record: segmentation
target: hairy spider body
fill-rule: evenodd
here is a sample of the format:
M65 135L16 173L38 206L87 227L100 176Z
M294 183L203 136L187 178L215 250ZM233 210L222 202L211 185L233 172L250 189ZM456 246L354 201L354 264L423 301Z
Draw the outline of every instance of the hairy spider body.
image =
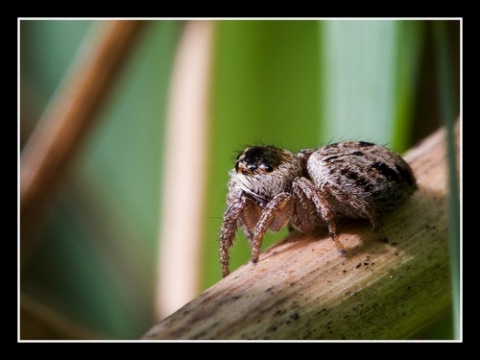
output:
M343 217L368 219L380 240L387 241L378 223L378 217L393 209L416 189L415 177L409 166L400 156L381 146L361 141L347 141L329 145L318 149L306 149L294 154L288 151L271 146L254 146L246 148L236 159L235 168L230 171L229 194L227 198L227 205L220 233L220 254L223 276L229 275L229 249L233 243L238 225L243 229L252 249L252 261L257 263L263 238L268 230L277 231L288 224L302 232L307 232L319 227L327 227L330 235L341 253L345 252L339 240L335 221Z

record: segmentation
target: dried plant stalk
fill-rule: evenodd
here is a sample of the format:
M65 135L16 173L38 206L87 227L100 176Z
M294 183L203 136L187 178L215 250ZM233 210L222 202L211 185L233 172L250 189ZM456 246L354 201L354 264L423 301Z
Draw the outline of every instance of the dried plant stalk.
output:
M125 60L131 51L144 21L105 21L92 32L80 55L64 82L57 95L50 104L22 152L21 156L20 193L22 256L25 252L25 245L37 223L41 218L47 202L53 198L81 143L96 119L96 115L109 92Z

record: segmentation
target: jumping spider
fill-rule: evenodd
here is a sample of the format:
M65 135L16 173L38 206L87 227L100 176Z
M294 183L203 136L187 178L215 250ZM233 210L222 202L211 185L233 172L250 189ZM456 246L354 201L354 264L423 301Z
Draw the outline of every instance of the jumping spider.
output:
M220 233L220 255L223 277L229 275L229 249L233 243L238 225L242 228L251 246L253 263L258 261L263 238L267 230L278 231L287 225L301 232L308 232L318 227L327 227L330 236L341 253L346 253L337 234L336 220L343 217L368 219L380 240L386 241L386 237L379 225L378 218L394 208L416 190L416 182L410 166L398 155L384 147L363 141L347 141L328 145L317 149L304 149L295 154L272 146L255 146L249 147L239 154L235 163L235 168L230 171L229 193L227 199L228 206L225 212Z

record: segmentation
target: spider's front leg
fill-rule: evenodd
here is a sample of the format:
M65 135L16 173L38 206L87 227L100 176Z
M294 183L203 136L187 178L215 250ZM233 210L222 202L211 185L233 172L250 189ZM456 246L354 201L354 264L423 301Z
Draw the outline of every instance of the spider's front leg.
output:
M258 261L261 245L266 232L269 229L273 231L278 231L290 222L293 212L294 206L292 196L288 193L281 193L272 198L272 199L264 208L255 228L255 235L254 240L252 243L252 262L256 263Z
M229 250L232 245L236 235L237 225L242 214L245 208L246 200L241 191L239 191L232 197L226 212L225 210L223 221L220 232L220 258L223 278L225 277L230 273L229 268Z

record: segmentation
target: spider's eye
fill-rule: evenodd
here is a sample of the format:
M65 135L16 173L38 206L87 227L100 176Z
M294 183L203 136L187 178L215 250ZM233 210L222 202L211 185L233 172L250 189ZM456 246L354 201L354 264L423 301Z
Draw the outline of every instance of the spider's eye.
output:
M273 171L273 167L269 164L267 163L263 163L260 165L261 169L262 169L267 172L271 172Z
M258 168L258 166L256 164L252 163L246 163L243 161L237 161L235 165L235 169L238 174L240 172L244 174L248 173L252 173L255 172Z

